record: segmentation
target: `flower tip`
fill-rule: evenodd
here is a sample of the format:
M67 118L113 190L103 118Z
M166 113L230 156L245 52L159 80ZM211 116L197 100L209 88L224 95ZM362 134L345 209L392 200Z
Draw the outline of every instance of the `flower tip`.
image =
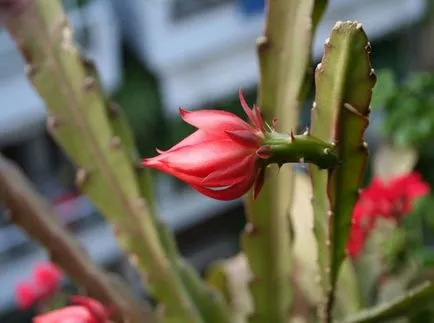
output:
M179 113L182 119L186 114L187 114L190 112L181 107L178 108L179 112Z
M158 161L155 160L155 158L146 158L142 160L141 165L144 167L152 167L158 164ZM155 156L158 157L160 156Z
M240 101L242 100L246 100L244 98L244 92L242 88L239 88L238 92Z

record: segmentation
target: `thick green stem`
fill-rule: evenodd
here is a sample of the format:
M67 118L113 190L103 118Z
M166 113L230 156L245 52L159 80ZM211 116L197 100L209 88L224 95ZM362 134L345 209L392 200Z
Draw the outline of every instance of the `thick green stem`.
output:
M120 243L126 252L132 254L142 274L147 275L155 296L165 307L163 318L165 322L177 320L181 321L199 323L203 322L197 309L191 301L181 281L172 268L166 256L139 190L134 171L123 149L120 139L113 135L107 118L104 101L95 85L95 79L87 73L72 39L72 32L59 1L31 0L16 1L7 5L2 1L0 5L2 22L15 40L27 64L28 77L39 94L45 102L50 115L49 120L49 130L59 144L80 168L77 174L77 184L114 226Z
M246 212L249 222L243 235L242 242L253 276L250 286L254 305L254 312L250 318L250 322L271 322L280 323L287 322L291 304L291 254L290 219L288 215L288 208L292 198L293 176L290 167L283 167L278 175L270 173L261 193L255 202L250 193L246 201ZM311 58L312 24L311 17L314 5L314 0L269 0L267 3L265 31L258 41L258 52L260 68L260 80L258 90L258 103L267 119L271 120L274 116L279 119L278 130L287 133L297 130L300 101L307 69Z

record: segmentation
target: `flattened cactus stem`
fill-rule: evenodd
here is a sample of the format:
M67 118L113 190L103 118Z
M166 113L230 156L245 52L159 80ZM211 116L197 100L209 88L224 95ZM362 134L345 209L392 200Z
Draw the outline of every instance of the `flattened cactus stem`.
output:
M370 45L361 24L357 22L336 22L324 46L325 52L321 62L317 66L315 76L316 90L315 101L312 111L311 134L316 137L329 142L335 142L340 164L331 171L325 172L314 166L310 167L314 198L313 202L315 231L318 249L318 257L323 291L326 296L326 300L323 313L325 322L330 322L334 300L335 288L341 266L346 256L346 245L348 238L353 210L367 159L367 148L363 140L364 132L368 124L369 106L373 88L376 79L371 67L370 58Z

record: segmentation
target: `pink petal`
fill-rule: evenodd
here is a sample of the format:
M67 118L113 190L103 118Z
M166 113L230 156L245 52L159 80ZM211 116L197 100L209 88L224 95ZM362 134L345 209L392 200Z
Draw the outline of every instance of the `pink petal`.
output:
M238 143L243 146L248 147L255 148L259 146L259 139L257 135L253 132L249 130L234 130L232 131L227 131L225 132L230 138Z
M109 316L112 312L114 308L106 308L103 304L96 300L92 298L83 296L75 295L74 295L70 297L71 301L74 305L78 305L82 306L87 309L98 322L106 322Z
M256 151L256 155L262 159L268 159L271 155L272 150L270 146L260 146Z
M263 185L265 181L265 168L262 168L258 170L255 180L253 190L253 200L257 200L256 199L262 189Z
M142 163L143 165L149 167L159 170L177 178L191 185L201 185L203 178L187 174L183 172L176 169L170 167L164 163L158 161L154 161L151 159L147 159L149 160L144 160Z
M264 124L259 107L256 105L254 105L253 108L253 113L255 117L256 123L256 127L262 131L264 131Z
M178 143L169 149L165 151L164 151L157 149L157 152L160 154L173 151L183 147L195 145L202 143L218 140L225 138L225 134L222 132L221 134L215 133L210 133L199 129L194 132Z
M204 195L214 199L226 201L235 199L239 198L245 194L251 187L253 183L253 180L248 180L250 181L241 182L233 185L225 189L217 190L213 190L202 186L196 185L190 185L197 191Z
M173 170L198 177L204 177L218 169L225 168L232 164L240 161L244 157L252 153L252 151L241 146L235 142L229 139L223 139L218 141L203 143L192 146L186 146L173 151L162 154L155 157L143 160L142 165L152 167L158 163L162 163Z
M250 108L245 99L244 94L242 89L239 89L239 97L240 103L244 111L251 122L256 126L257 126L255 117L252 110Z
M70 306L37 316L33 319L33 323L104 323L108 321L101 321L97 319L90 313L88 309L82 306Z
M239 99L242 107L244 111L248 117L250 121L255 127L256 128L262 131L264 130L263 127L263 121L261 116L260 111L258 106L254 105L253 110L251 109L250 108L245 99L242 89L239 89Z
M187 111L180 108L180 114L183 120L187 123L199 129L201 129L207 132L221 134L225 131L230 130L248 130L253 128L250 125L240 118L234 114L226 111L218 110L207 110Z
M207 187L220 187L224 186L233 185L242 181L249 177L253 177L254 169L255 169L256 159L254 155L245 156L244 159L237 163L235 163L226 168L222 168L215 171L211 173L202 180L201 185Z

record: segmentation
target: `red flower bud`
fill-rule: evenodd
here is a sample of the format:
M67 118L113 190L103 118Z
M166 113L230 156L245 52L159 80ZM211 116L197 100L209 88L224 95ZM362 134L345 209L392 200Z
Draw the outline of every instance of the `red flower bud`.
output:
M91 298L79 296L73 296L71 299L75 305L69 306L47 313L36 316L33 320L33 323L62 323L60 322L69 323L109 323L108 317L112 310L106 308L99 302Z
M253 186L256 178L263 183L263 174L257 176L259 168L257 161L259 157L257 152L264 137L263 122L258 106L250 109L245 101L241 90L239 94L241 104L251 123L251 125L232 113L216 110L201 110L189 112L180 108L180 115L185 122L197 128L195 132L165 152L158 150L159 156L142 160L143 166L151 167L167 173L184 181L197 191L209 197L220 200L229 200L239 198ZM260 182L256 187L256 196L262 186Z

